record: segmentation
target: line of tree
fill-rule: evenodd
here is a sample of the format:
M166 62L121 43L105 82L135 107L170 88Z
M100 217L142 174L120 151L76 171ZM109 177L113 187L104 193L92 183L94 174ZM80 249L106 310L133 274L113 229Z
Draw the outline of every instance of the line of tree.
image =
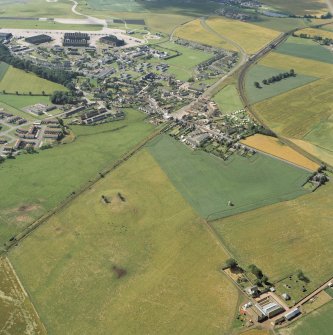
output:
M308 34L302 33L298 35L296 35L294 34L293 36L305 39L311 39L323 45L328 45L326 46L333 44L333 39L329 38L327 38L317 35L312 36Z
M278 82L284 79L291 77L295 77L296 75L296 74L293 68L288 72L280 73L267 79L262 80L262 84L267 85L271 84L272 83ZM254 82L254 86L257 88L262 88L262 87L258 81Z
M77 76L78 74L58 69L52 69L38 66L29 60L21 59L19 57L13 56L5 45L0 45L0 61L4 62L11 65L16 68L30 72L34 73L38 76L45 79L61 84L65 86L70 90L74 90L75 88L73 81Z

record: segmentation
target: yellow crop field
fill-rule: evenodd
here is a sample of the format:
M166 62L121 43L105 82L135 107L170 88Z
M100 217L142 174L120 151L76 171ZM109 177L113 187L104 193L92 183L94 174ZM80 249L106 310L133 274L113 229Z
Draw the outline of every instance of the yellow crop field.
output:
M333 65L331 64L317 61L308 59L291 56L284 54L273 52L260 61L260 65L284 70L287 69L294 69L296 73L299 73L321 78L333 77Z
M333 155L332 151L327 150L323 148L317 146L307 141L296 139L289 139L301 148L316 157L332 166L333 166Z
M240 334L241 335L268 335L271 333L267 330L261 330L257 329L253 329L248 331L247 331Z
M319 36L326 38L333 39L333 32L321 29L311 28L306 28L296 32L295 35L298 36L301 34L306 34L310 36L310 37Z
M256 52L262 48L272 40L278 36L279 36L280 32L248 23L242 22L237 20L233 20L219 17L215 17L207 20L206 22L213 30L222 35L224 35L238 44L248 53L251 54Z
M202 44L236 51L237 49L233 46L221 38L214 34L208 31L203 28L199 19L198 19L181 26L176 30L175 35L180 38L196 42Z
M297 165L314 171L320 168L318 164L305 157L296 151L284 144L278 139L273 137L267 136L260 134L256 134L249 137L240 142L260 151L264 152L292 163Z

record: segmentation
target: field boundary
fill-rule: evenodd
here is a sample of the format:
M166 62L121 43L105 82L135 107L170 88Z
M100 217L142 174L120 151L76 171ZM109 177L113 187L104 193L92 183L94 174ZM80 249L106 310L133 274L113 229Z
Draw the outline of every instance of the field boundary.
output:
M48 221L52 217L64 209L74 200L102 179L108 174L113 171L121 165L143 148L146 144L157 136L166 131L169 126L168 122L163 128L159 129L148 136L131 150L126 153L120 158L110 166L100 171L96 177L90 179L87 183L77 190L72 192L68 197L57 205L54 209L50 210L45 214L40 217L28 226L22 231L16 235L12 237L10 242L0 251L0 256L6 254L23 240L36 230L40 226Z

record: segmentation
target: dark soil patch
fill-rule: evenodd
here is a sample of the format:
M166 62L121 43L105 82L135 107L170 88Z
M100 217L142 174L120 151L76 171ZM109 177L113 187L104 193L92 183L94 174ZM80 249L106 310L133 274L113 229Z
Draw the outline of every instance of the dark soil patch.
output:
M123 277L127 274L127 270L114 265L112 268L113 271L117 277L119 279Z

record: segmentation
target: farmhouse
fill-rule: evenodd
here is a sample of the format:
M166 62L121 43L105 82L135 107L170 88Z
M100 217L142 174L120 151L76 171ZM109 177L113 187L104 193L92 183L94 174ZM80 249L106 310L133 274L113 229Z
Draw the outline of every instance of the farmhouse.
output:
M64 36L63 46L86 47L90 45L89 44L90 36L86 33L76 32L74 33L65 33Z
M259 295L259 290L257 286L253 286L251 287L247 287L245 290L245 291L249 296L256 297Z
M52 41L52 38L50 36L43 34L39 35L38 35L25 38L25 41L32 44L38 45L44 43L46 43Z

